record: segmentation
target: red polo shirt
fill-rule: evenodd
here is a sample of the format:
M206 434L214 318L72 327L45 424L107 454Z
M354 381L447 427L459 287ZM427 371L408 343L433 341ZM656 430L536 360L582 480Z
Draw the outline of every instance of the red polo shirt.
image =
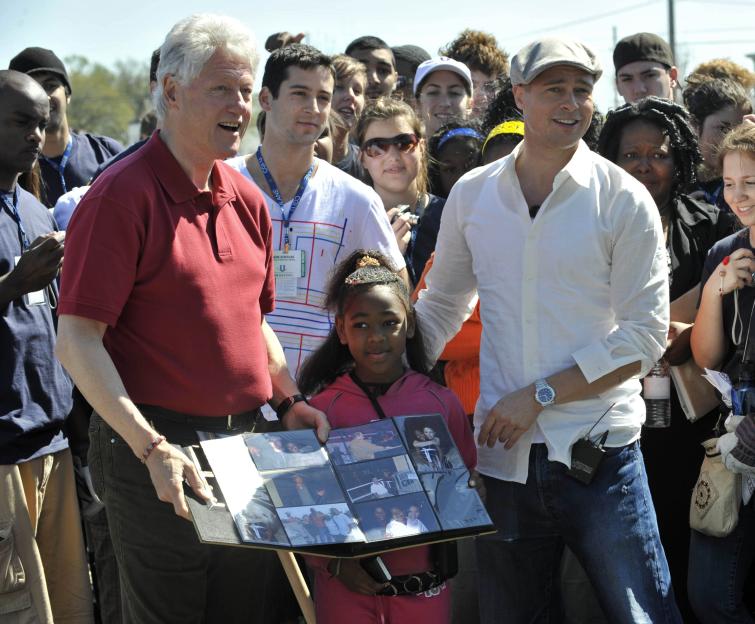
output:
M189 414L221 416L260 407L271 395L266 345L260 328L263 315L272 311L275 300L270 218L265 202L255 186L218 160L211 172L212 192L199 192L156 132L142 148L105 172L85 195L68 226L58 314L71 314L107 323L103 341L132 401L154 405Z

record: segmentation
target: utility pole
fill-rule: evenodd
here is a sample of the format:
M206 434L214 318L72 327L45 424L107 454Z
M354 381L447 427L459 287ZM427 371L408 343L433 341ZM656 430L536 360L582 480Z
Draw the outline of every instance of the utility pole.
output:
M616 50L615 49L618 42L617 26L615 24L612 28L612 49ZM614 82L613 94L614 96L614 108L618 108L619 104L618 93L615 81Z
M677 62L676 51L675 22L674 4L674 0L668 0L668 15L669 43L675 64Z

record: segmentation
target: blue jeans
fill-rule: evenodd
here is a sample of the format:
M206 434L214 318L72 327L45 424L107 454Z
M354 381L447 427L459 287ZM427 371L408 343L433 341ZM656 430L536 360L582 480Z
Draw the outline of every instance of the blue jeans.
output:
M743 602L743 589L755 556L755 496L747 506L741 506L738 525L730 535L722 538L707 536L693 530L691 533L688 584L690 601L696 616L704 624L751 624L755 621Z
M477 539L481 621L485 623L527 624L561 622L563 617L559 588L559 570L564 544L568 545L584 567L607 619L614 624L642 623L655 624L682 623L675 601L668 567L661 544L639 444L635 443L624 447L608 449L593 483L585 485L566 475L567 467L560 463L548 461L546 445L534 444L530 455L528 481L525 485L485 477L486 505L499 533Z

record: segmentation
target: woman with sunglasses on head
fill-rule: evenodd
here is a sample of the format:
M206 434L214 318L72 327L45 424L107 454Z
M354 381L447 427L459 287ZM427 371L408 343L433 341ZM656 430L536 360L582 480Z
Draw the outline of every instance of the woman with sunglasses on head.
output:
M416 282L435 246L444 200L427 192L427 155L422 124L414 110L404 102L388 98L382 98L370 103L365 109L357 126L357 138L361 151L361 161L370 183L381 198L393 228L399 247L404 255L413 286Z

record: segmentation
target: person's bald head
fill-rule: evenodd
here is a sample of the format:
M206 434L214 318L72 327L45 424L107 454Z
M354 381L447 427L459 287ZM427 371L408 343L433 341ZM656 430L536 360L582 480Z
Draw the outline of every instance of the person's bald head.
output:
M8 92L15 92L25 94L32 98L41 98L46 100L47 96L44 90L39 83L28 75L17 71L16 70L0 70L0 97L4 97Z
M45 137L45 130L49 117L49 99L43 88L32 78L25 74L12 70L0 70L0 182L7 190L13 185L18 174L29 171L40 153Z

